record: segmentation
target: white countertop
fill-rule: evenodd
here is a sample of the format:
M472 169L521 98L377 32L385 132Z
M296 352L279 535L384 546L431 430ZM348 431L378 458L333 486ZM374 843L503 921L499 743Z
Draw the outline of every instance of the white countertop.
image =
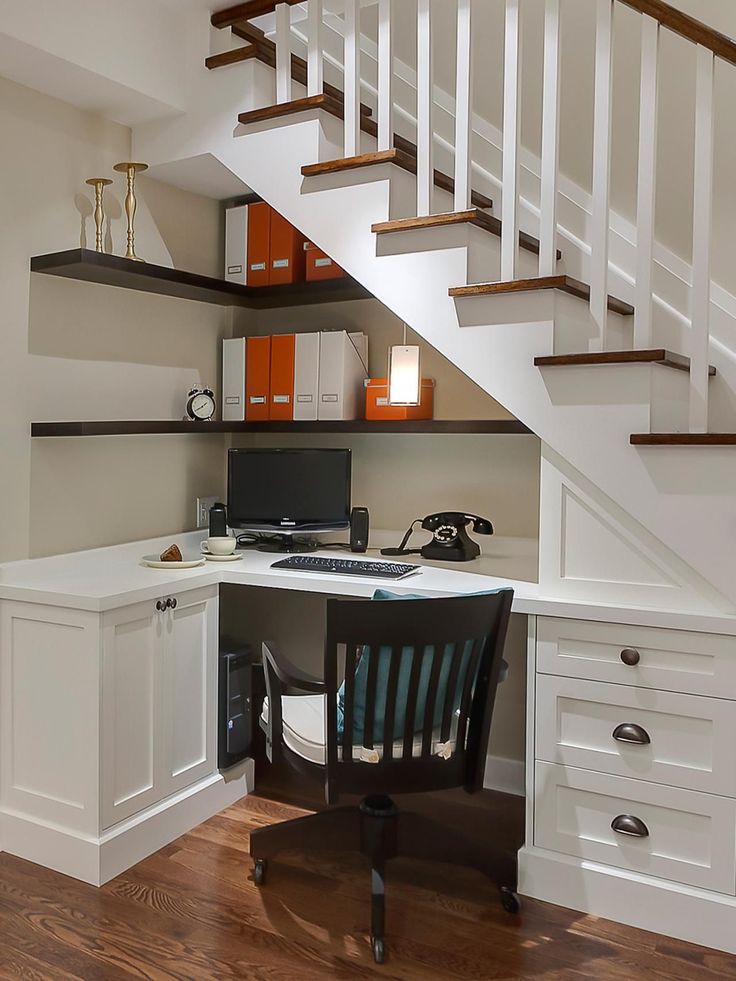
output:
M354 596L370 596L379 586L400 592L438 596L471 593L508 585L515 589L513 612L609 621L736 635L736 615L673 611L569 600L543 594L538 583L530 581L536 568L536 542L498 537L483 542L484 556L466 564L428 562L414 555L405 560L423 565L421 573L400 581L305 573L270 568L281 556L247 549L238 563L209 563L191 570L153 570L140 564L144 554L158 554L175 540L185 556L195 555L206 532L196 531L185 534L43 558L0 564L0 600L12 600L99 612L203 586L227 583ZM373 550L363 557L331 550L315 554L379 560L381 556ZM398 542L397 534L377 533L381 544Z

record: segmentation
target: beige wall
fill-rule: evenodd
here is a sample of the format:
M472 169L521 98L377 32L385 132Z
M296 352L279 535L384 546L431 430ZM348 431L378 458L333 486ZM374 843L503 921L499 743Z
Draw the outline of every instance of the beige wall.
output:
M0 130L3 134L0 206L0 412L0 560L50 553L180 531L192 526L196 495L222 493L224 482L223 437L177 438L168 437L29 440L31 420L178 417L189 385L200 379L215 383L219 377L219 341L230 331L230 313L222 308L29 274L29 256L94 244L91 189L83 183L88 176L111 175L112 165L130 155L130 130L0 78ZM141 179L137 252L148 260L214 275L220 270L220 216L218 203ZM124 251L123 178L108 190L108 245L118 254Z

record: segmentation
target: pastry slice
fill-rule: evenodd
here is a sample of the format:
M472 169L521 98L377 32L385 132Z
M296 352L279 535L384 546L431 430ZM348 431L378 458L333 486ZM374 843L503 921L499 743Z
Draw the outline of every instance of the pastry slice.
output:
M160 561L165 562L179 562L183 561L182 553L176 544L173 544L160 554Z

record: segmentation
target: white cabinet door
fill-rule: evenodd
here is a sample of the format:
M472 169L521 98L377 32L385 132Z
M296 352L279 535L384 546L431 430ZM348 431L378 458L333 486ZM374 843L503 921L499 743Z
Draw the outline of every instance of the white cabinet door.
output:
M176 594L173 599L176 605L164 614L165 631L163 655L163 682L162 707L164 771L162 777L166 796L173 793L214 772L216 768L217 653L218 641L218 604L216 587Z
M107 612L103 618L102 721L101 783L102 787L102 825L107 828L156 802L161 796L161 755L159 695L161 684L161 653L165 627L164 615L156 610L155 600Z

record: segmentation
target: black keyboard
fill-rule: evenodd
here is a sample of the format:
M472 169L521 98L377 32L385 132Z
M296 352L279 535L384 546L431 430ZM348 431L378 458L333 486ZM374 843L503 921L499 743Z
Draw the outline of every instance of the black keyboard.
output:
M421 567L417 565L379 561L369 561L308 555L295 555L272 563L271 568L307 572L395 580L401 579L417 572Z

